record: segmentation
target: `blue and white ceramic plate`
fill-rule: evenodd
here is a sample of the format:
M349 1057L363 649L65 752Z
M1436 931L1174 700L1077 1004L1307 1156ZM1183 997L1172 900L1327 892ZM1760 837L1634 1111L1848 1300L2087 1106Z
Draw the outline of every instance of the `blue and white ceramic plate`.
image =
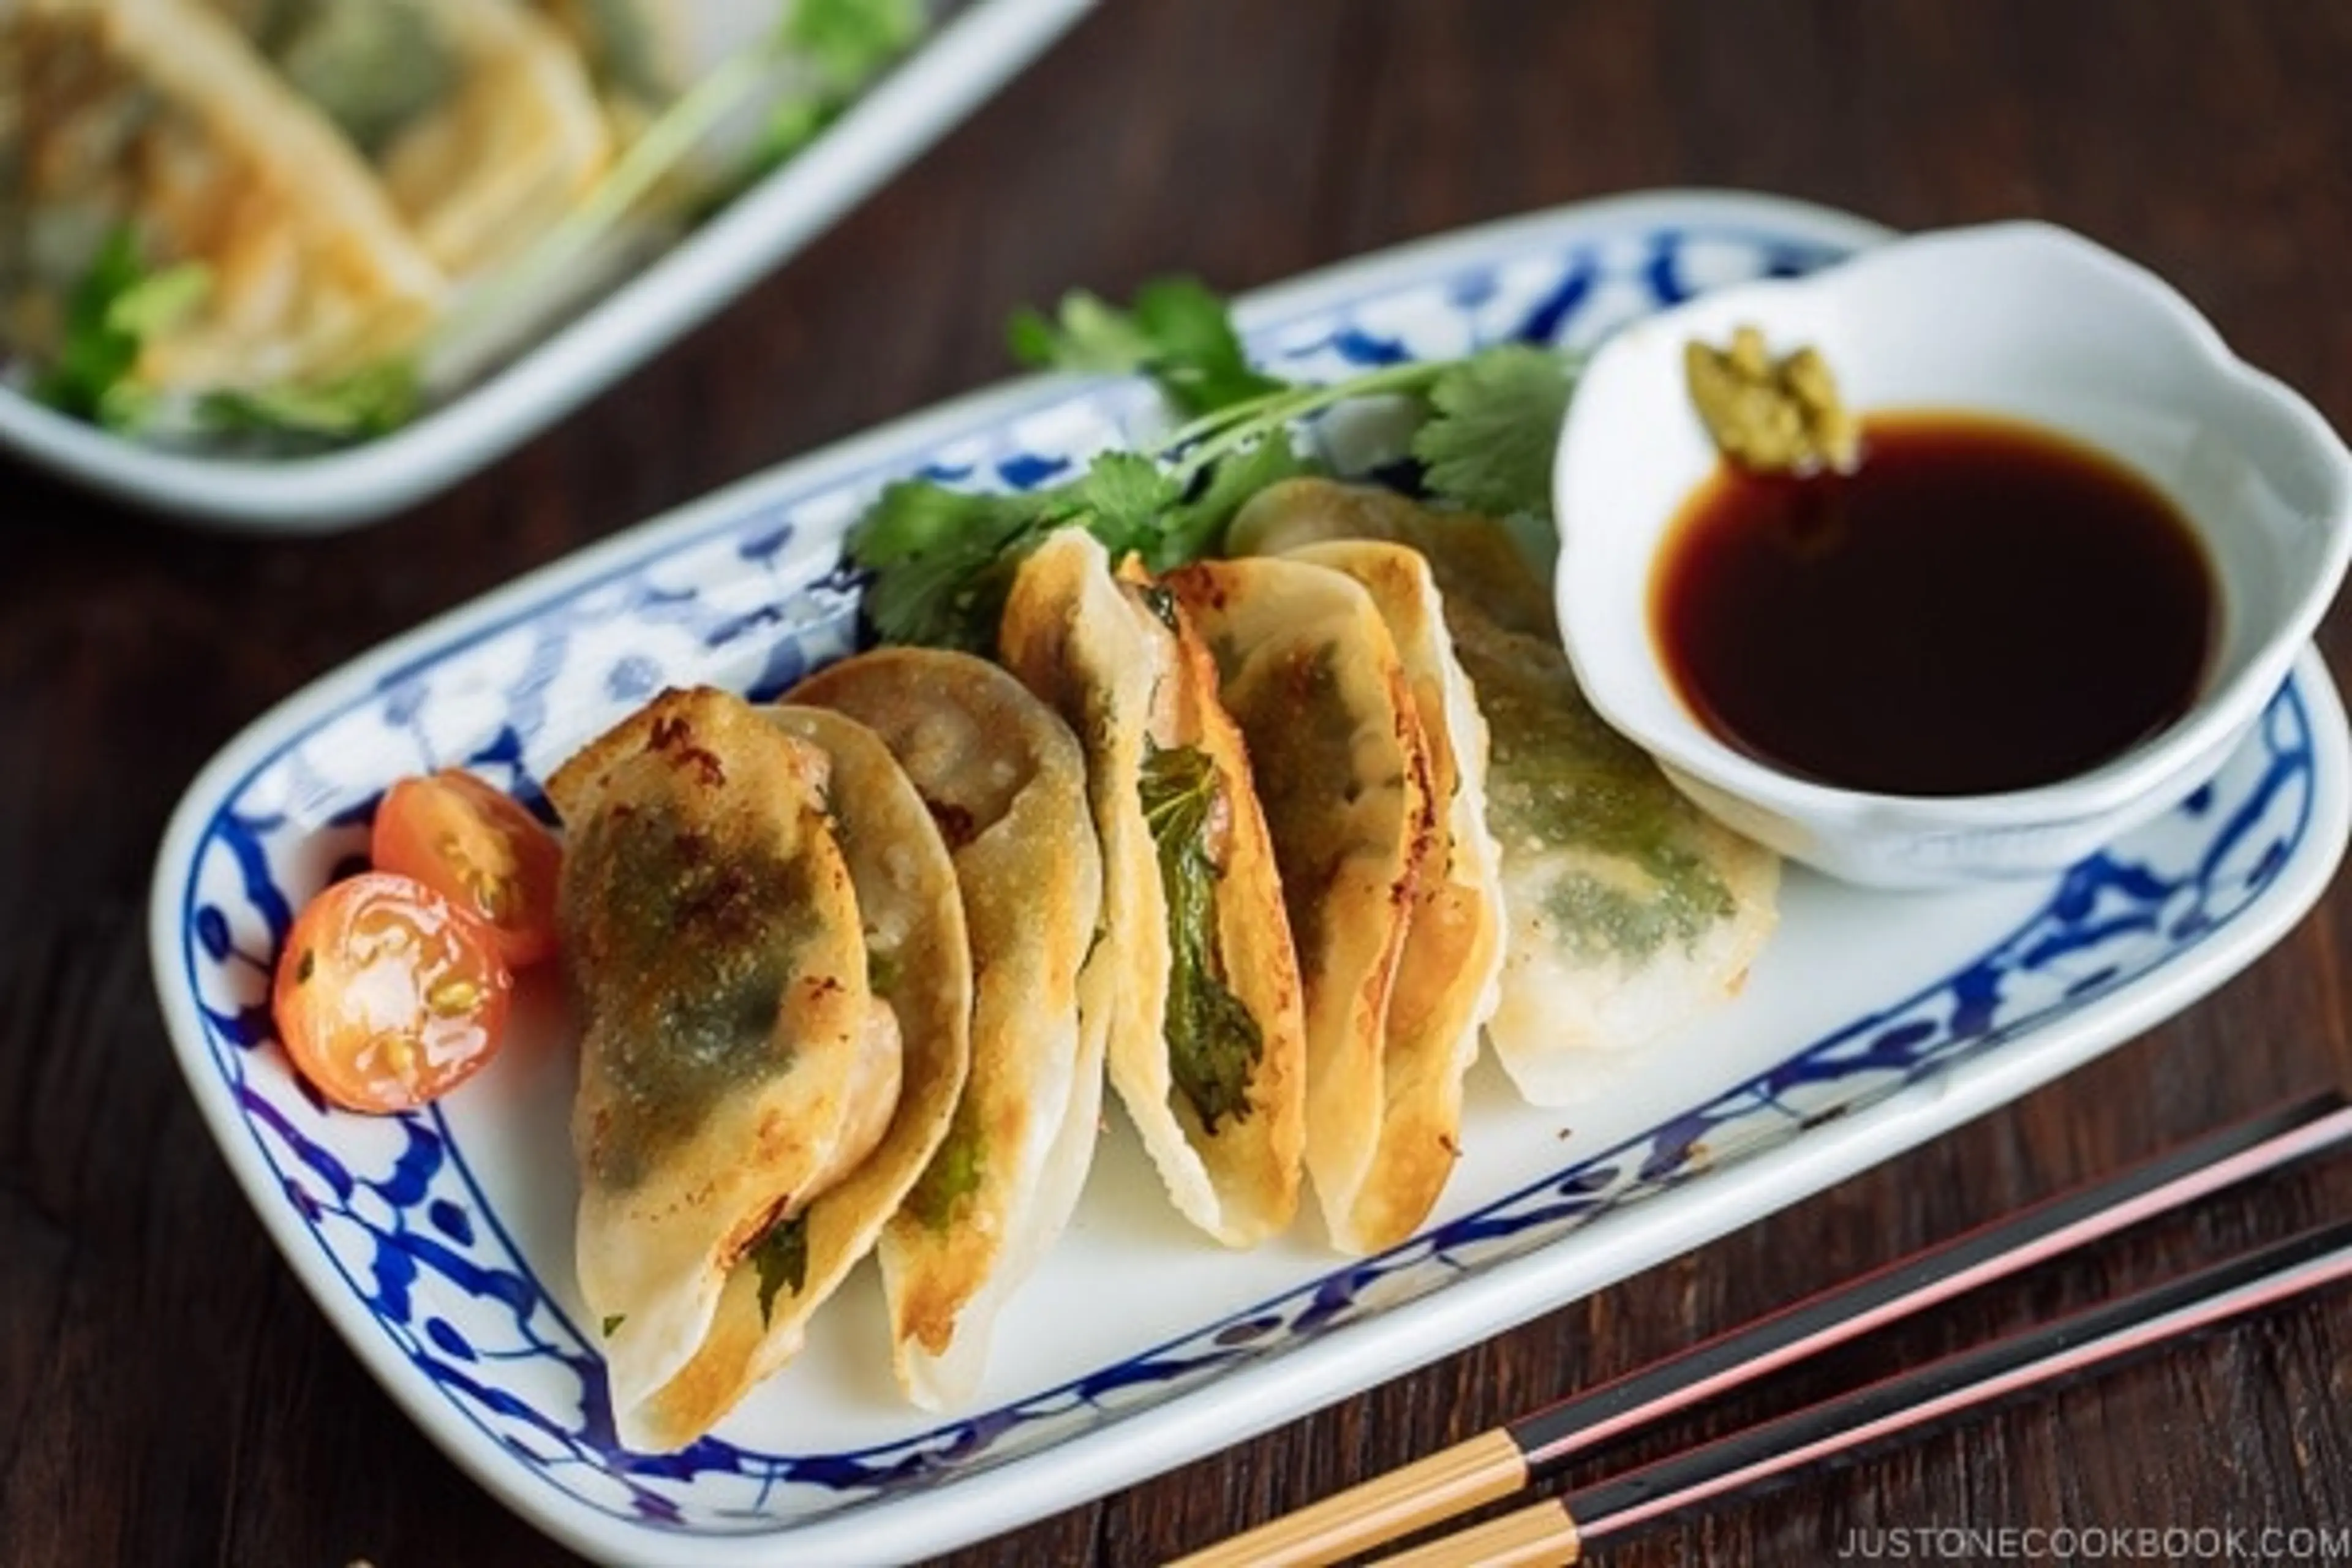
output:
M1311 1220L1256 1253L1228 1254L1175 1218L1125 1123L1114 1120L1076 1223L1006 1316L983 1398L960 1419L925 1417L894 1393L878 1288L863 1275L822 1313L804 1353L703 1442L677 1456L633 1455L615 1444L597 1349L572 1282L570 1037L556 997L527 996L520 1036L489 1070L431 1110L387 1120L330 1112L303 1090L272 1038L265 1003L271 960L295 907L362 847L371 803L393 777L461 763L533 797L546 770L665 683L708 681L767 695L852 646L856 585L835 568L838 534L881 480L919 470L982 486L1034 486L1160 416L1144 386L1033 379L922 415L734 488L458 610L318 683L248 729L193 784L165 838L152 893L152 953L166 1016L196 1099L254 1205L319 1303L402 1406L480 1481L556 1538L597 1558L714 1564L907 1560L1002 1530L1221 1447L1555 1307L1828 1184L2063 1072L2193 1001L2277 940L2319 895L2347 839L2345 716L2316 656L2306 653L2247 745L2179 809L2053 879L1949 897L1870 895L1792 873L1779 933L1737 1003L1643 1060L1572 1115L1522 1105L1489 1062L1472 1074L1461 1167L1425 1233L1381 1258L1345 1263L1322 1249ZM1292 375L1515 338L1578 344L1695 289L1823 266L1883 235L1861 220L1759 197L1667 194L1569 208L1411 247L1259 295L1242 317L1254 352Z

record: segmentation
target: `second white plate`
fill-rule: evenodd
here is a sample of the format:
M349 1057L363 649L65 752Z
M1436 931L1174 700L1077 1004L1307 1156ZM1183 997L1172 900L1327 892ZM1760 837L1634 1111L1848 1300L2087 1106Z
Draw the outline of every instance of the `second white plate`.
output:
M972 0L807 148L609 295L499 369L387 436L343 450L277 459L207 456L152 447L65 416L11 386L0 385L0 447L92 488L160 512L240 531L289 534L330 533L373 521L437 492L512 449L625 376L807 244L973 110L1069 27L1094 0Z

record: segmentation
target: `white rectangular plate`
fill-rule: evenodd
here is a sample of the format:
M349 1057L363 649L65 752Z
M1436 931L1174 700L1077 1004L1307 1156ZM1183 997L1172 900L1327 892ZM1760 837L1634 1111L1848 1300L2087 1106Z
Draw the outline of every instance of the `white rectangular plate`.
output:
M908 1408L892 1389L878 1290L863 1274L820 1314L806 1352L703 1442L678 1456L631 1455L614 1440L597 1348L572 1282L572 1038L551 994L529 994L520 1036L489 1070L434 1109L388 1120L327 1111L293 1076L270 1035L268 975L294 908L362 847L373 801L395 776L464 763L535 800L542 773L662 685L708 681L765 697L852 646L857 584L836 566L839 533L882 479L920 471L994 487L1041 484L1156 417L1146 386L1052 379L1022 382L913 418L736 487L464 607L322 680L250 727L190 787L162 848L152 900L152 961L171 1033L206 1121L263 1220L332 1321L407 1412L484 1484L555 1537L595 1557L694 1563L902 1561L999 1531L1223 1446L1557 1306L1814 1191L2062 1073L2196 999L2279 939L2326 886L2347 832L2344 713L2315 655L2307 653L2243 749L2185 805L2057 879L1951 897L1871 895L1792 872L1780 930L1734 1005L1626 1068L1592 1103L1563 1114L1520 1104L1489 1061L1472 1073L1459 1170L1423 1234L1385 1256L1350 1263L1325 1250L1312 1217L1255 1253L1226 1253L1175 1219L1129 1131L1114 1118L1076 1221L1006 1316L981 1403L944 1423ZM1862 221L1767 198L1675 193L1566 208L1361 261L1255 298L1241 316L1255 354L1296 376L1516 337L1575 345L1697 288L1824 265L1882 234Z
M971 0L813 143L604 299L481 381L446 399L391 435L343 450L278 459L218 457L154 447L69 417L6 385L0 385L0 446L78 481L155 510L242 531L301 534L332 532L375 520L441 490L506 453L625 376L803 247L958 123L1069 27L1094 0Z

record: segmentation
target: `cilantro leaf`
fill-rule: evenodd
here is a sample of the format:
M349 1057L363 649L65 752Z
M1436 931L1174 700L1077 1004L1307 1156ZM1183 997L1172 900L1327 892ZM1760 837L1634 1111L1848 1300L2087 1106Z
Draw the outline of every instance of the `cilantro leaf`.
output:
M850 108L859 91L920 38L926 21L922 0L795 0L776 40L782 49L811 68L814 79L782 94L768 110L768 121L749 166L753 178L777 167L810 145Z
M43 376L37 391L41 399L67 413L95 419L106 393L131 373L141 347L137 336L112 324L114 303L134 287L142 274L134 237L128 229L118 229L106 240L66 300L63 341L57 359Z
M1293 440L1293 425L1349 400L1375 395L1426 397L1431 412L1412 442L1435 499L1542 531L1547 526L1552 449L1573 380L1570 363L1539 348L1511 344L1460 361L1385 364L1332 384L1284 384L1249 367L1223 302L1195 280L1176 278L1147 285L1126 311L1080 290L1066 297L1053 320L1029 310L1014 316L1008 334L1015 354L1032 363L1089 371L1144 370L1196 420L1176 435L1163 462L1140 452L1103 453L1076 479L1021 496L974 496L919 481L890 486L850 535L851 559L875 573L865 604L869 619L884 638L991 652L1004 596L1020 557L1049 529L1076 521L1088 529L1117 559L1133 552L1153 574L1220 551L1232 517L1255 494L1281 480L1316 470Z
M763 1326L769 1321L776 1296L785 1289L797 1296L805 1284L807 1263L807 1216L805 1211L791 1218L776 1222L747 1251L745 1258L756 1267L758 1278L758 1300Z
M1177 503L1181 493L1175 480L1151 458L1133 452L1114 451L1097 456L1085 475L1060 492L1068 498L1071 512L1081 517L1115 559L1132 550L1146 549L1157 533L1161 513Z
M1244 1119L1250 1113L1249 1087L1264 1051L1263 1033L1255 1018L1227 984L1215 943L1217 888L1222 873L1206 848L1207 825L1217 800L1222 776L1214 761L1195 747L1147 748L1138 787L1166 890L1171 952L1166 1024L1171 1079L1213 1134L1224 1118Z
M1117 374L1142 370L1154 356L1155 343L1132 318L1087 290L1075 290L1063 297L1055 320L1049 320L1033 307L1018 308L1008 323L1008 345L1017 361L1033 365L1089 373Z
M1073 523L1087 528L1116 559L1133 552L1155 573L1216 551L1233 516L1250 497L1276 480L1309 471L1286 431L1276 427L1248 448L1227 453L1189 482L1143 454L1118 450L1098 455L1080 477L1048 489L1007 496L965 492L920 479L889 484L849 532L846 546L851 562L873 574L864 599L865 613L883 640L992 653L1003 605L1020 560L1047 531Z
M1040 527L1035 497L981 495L953 490L929 481L908 480L889 484L847 537L850 559L876 574L863 602L867 616L884 640L988 652L993 649L997 622L1021 544Z
M1082 522L1116 554L1147 547L1153 541L1160 514L1180 499L1176 482L1150 458L1127 451L1099 455L1083 475L1056 487L1000 496L960 491L925 480L904 480L888 485L848 534L850 559L876 574L863 602L868 618L885 640L954 647L982 654L992 652L1003 604L1019 561L1042 534L1063 523Z
M773 170L811 145L846 110L848 101L836 96L787 96L775 104L751 164L754 175Z
M1134 317L1160 349L1150 372L1174 403L1188 415L1198 416L1286 389L1288 384L1260 373L1248 363L1224 301L1194 279L1176 278L1148 283L1137 293Z
M62 411L116 429L138 424L148 404L131 379L147 338L167 329L200 303L210 286L209 269L193 261L150 274L140 258L136 237L127 226L110 233L66 300L62 339L57 357L36 383L35 395Z
M324 381L213 392L200 401L196 416L201 426L222 434L285 437L299 443L329 444L381 436L414 419L423 399L415 367L403 360L388 360Z
M1139 547L1148 568L1156 573L1223 551L1227 524L1248 499L1278 481L1310 472L1315 467L1298 454L1287 430L1276 427L1253 447L1221 458L1190 496L1162 510L1152 539Z
M1020 520L1024 497L962 492L926 479L897 480L884 487L876 501L848 531L847 546L862 565L877 568L908 563L957 543L961 538L976 532L997 535Z
M171 328L198 307L209 292L212 282L211 269L202 263L190 260L143 277L116 297L107 312L107 325L142 341Z
M1413 436L1411 452L1424 466L1426 488L1442 501L1499 519L1516 515L1549 518L1551 459L1575 377L1569 363L1557 353L1520 343L1484 351L1448 368L1429 389L1433 416Z
M921 35L926 21L922 0L794 0L782 29L782 39L787 48L816 66L834 88L853 91L912 46Z
M1289 389L1289 384L1250 366L1223 300L1196 279L1180 277L1157 279L1140 287L1129 310L1122 311L1083 289L1066 294L1055 321L1026 308L1015 314L1008 330L1008 343L1016 358L1030 364L1091 373L1143 372L1150 376L1182 414L1197 416Z

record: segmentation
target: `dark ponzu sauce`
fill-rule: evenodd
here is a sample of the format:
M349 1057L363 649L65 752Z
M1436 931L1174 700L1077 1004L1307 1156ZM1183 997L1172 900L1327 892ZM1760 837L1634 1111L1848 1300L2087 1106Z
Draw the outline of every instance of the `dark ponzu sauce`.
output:
M1863 459L1854 473L1792 479L1724 469L1694 495L1671 530L1653 585L1653 626L1675 687L1699 720L1733 746L1783 769L1843 787L1921 796L1992 793L2054 782L2117 755L2180 716L2196 695L2219 625L2217 596L2204 551L2168 500L2106 457L2034 428L1962 416L1917 416L1866 422Z

